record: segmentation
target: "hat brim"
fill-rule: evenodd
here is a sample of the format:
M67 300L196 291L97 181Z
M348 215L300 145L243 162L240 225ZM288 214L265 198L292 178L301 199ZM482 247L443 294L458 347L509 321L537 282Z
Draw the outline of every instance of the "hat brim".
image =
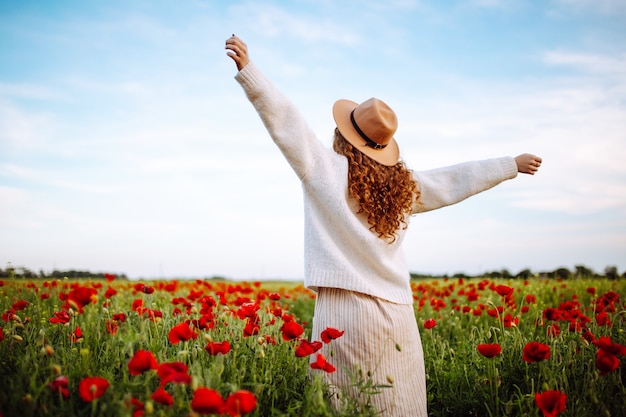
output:
M346 99L342 99L335 102L333 106L333 116L338 129L345 139L358 150L372 159L381 164L388 166L392 166L398 163L399 159L399 148L394 137L383 149L376 149L367 145L365 140L361 137L352 124L350 117L351 112L358 106L358 103Z

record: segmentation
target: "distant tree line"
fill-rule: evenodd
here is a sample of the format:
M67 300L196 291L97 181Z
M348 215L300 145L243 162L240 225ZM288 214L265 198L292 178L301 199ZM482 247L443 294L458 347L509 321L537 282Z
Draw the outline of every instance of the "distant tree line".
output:
M573 270L563 267L557 269L549 272L542 272L534 273L529 269L525 269L514 275L506 269L496 271L486 272L482 274L473 276L462 273L457 273L450 276L444 275L431 275L416 273L411 273L411 279L463 278L500 278L511 279L515 278L519 279L542 278L576 279L587 278L605 278L613 280L622 279L626 279L626 271L620 275L616 266L607 266L604 270L604 274L598 274L591 269L581 265L576 265ZM14 267L9 264L5 269L0 269L0 279L14 278L25 279L62 279L66 278L71 279L106 279L108 273L73 270L57 270L47 273L42 270L36 273L24 267ZM129 278L124 274L115 274L117 279L126 280ZM214 277L211 279L227 279L222 277Z
M43 279L62 279L66 278L73 279L106 279L107 274L109 273L74 270L66 270L62 271L56 269L51 272L47 273L42 270L36 273L24 267L13 267L9 265L6 269L0 269L0 279L14 278L25 279L34 279L38 278ZM127 276L124 274L115 274L116 279L128 280Z
M616 266L607 266L604 270L604 274L599 274L589 268L582 265L576 265L573 270L563 267L557 269L553 271L533 273L530 269L525 269L514 275L506 269L484 273L479 275L473 276L462 273L454 274L448 278L476 278L480 277L491 278L519 279L542 278L574 279L591 278L605 278L613 280L622 279L626 279L626 271L620 275ZM411 273L411 279L443 278L441 276L420 274L416 273ZM443 276L444 278L449 276Z

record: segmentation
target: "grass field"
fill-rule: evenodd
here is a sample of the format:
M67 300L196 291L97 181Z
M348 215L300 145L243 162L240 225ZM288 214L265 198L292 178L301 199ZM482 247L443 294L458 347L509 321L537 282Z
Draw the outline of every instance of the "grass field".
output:
M327 342L309 340L315 295L296 283L274 282L181 281L135 282L108 276L106 280L38 280L6 279L0 282L0 387L0 413L4 416L192 416L196 415L305 416L376 415L361 402L345 400L344 409L336 410L328 405L321 374L332 370L332 358L315 361L320 369L310 369L309 360L317 345ZM438 416L626 416L626 307L623 281L600 279L555 280L534 278L529 280L455 279L412 281L416 315L422 336L427 374L429 415ZM364 398L388 387L375 387L363 376L354 380Z

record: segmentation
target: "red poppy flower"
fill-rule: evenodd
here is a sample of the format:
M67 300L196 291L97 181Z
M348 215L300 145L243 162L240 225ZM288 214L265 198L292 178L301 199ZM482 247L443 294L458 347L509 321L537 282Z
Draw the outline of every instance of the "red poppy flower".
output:
M535 304L537 299L536 300L536 296L532 294L527 294L525 297L525 302L528 304Z
M54 317L50 318L49 322L53 324L62 324L69 323L71 319L71 318L68 312L64 310L57 312L54 313Z
M160 378L164 378L171 374L176 373L188 373L188 368L186 364L182 362L175 362L164 362L159 365L157 369L157 374Z
M130 360L129 359L128 365L129 371L131 375L139 375L151 369L157 369L158 365L157 361L153 353L149 351L143 350L138 350Z
M3 330L4 329L0 328L0 342L4 340L4 335Z
M91 303L97 303L97 292L94 288L82 287L77 287L72 289L68 295L67 300L69 303L80 311L82 311L85 306Z
M236 392L229 395L226 401L226 412L232 417L236 417L252 412L256 408L257 404L256 398L254 394L248 391L244 390L240 390Z
M190 339L196 339L199 335L192 330L187 322L183 322L175 326L169 331L168 338L171 344L176 344L182 341L186 341Z
M147 294L151 294L154 292L154 288L143 283L138 283L134 285L134 287L135 291L140 292Z
M328 343L332 340L337 339L342 336L345 332L334 328L329 327L327 328L321 332L321 337L323 342L327 344Z
M531 341L524 346L523 351L522 359L529 363L538 362L549 359L551 353L550 346L537 342Z
M294 321L290 321L282 325L281 329L282 337L285 341L289 341L297 338L302 335L304 331L303 327Z
M607 351L600 349L596 353L596 366L599 370L601 375L605 375L609 373L613 372L619 368L620 362L617 356L607 352Z
M535 393L535 402L536 404L543 414L544 417L554 417L566 410L566 403L567 395L557 390L550 391L546 391L542 393Z
M516 326L519 324L519 317L514 317L509 313L507 313L503 319L502 319L504 327L509 328Z
M75 343L79 340L83 338L83 334L81 329L79 326L75 326L77 327L71 332L69 336L72 343Z
M511 287L504 285L497 285L495 288L495 290L500 296L507 297L511 295L513 293L514 289Z
M488 358L492 358L501 354L502 350L500 345L498 344L480 344L476 347L480 354Z
M315 361L310 363L310 368L315 369L322 370L328 373L332 373L335 372L336 368L331 364L327 362L325 356L321 354L317 354L316 356L316 360Z
M434 319L430 318L424 322L424 328L428 330L432 329L433 328L437 325L437 323Z
M612 323L609 316L606 311L599 312L601 313L596 314L595 319L598 325L601 326L606 326L611 327Z
M238 317L243 320L247 318L253 318L258 319L256 311L260 309L259 303L251 302L247 302L242 304L237 312Z
M105 378L97 377L86 377L80 381L78 388L80 397L86 402L90 402L102 396L107 390L109 386L109 382Z
M107 290L104 295L105 298L110 298L117 294L117 291L113 288L109 286Z
M66 375L62 375L57 377L47 385L52 391L56 393L60 393L65 399L69 398L70 394L68 389L69 383L69 379Z
M247 321L246 319L246 325L243 332L245 337L253 336L258 334L260 329L260 325L253 320L252 319L248 319Z
M16 311L21 311L25 309L30 303L27 301L23 300L19 300L12 305L12 309Z
M303 357L308 356L316 352L323 347L322 342L316 341L310 342L302 338L299 345L295 351L295 356L299 357Z
M133 412L132 413L132 417L143 417L145 413L145 407L144 403L137 399L138 398L131 397L130 400L125 401L125 404L127 408L132 408Z
M121 322L125 322L127 318L127 315L124 313L116 313L118 314L113 314L112 319L113 320Z
M615 343L614 344L609 336L603 336L593 342L598 348L610 354L615 355L626 355L626 346Z
M173 404L173 398L171 394L170 394L161 387L159 387L151 396L152 399L156 402L163 405L169 406Z
M136 311L142 308L143 308L143 300L141 299L135 299L132 304L131 309L134 311Z
M195 390L193 398L191 402L191 408L196 412L202 414L222 414L225 406L224 401L220 394L215 390L203 387L201 387Z
M205 346L205 350L211 355L223 354L227 354L230 351L231 347L229 341L225 341L221 342L210 342Z

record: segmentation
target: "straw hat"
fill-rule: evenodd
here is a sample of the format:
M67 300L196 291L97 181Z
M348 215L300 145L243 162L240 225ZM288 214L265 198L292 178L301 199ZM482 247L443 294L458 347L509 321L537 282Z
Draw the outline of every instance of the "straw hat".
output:
M343 137L357 149L377 162L387 166L394 166L399 161L399 148L393 136L397 129L397 118L395 112L386 104L377 98L372 98L360 104L345 99L339 100L333 105L333 116L339 130Z

